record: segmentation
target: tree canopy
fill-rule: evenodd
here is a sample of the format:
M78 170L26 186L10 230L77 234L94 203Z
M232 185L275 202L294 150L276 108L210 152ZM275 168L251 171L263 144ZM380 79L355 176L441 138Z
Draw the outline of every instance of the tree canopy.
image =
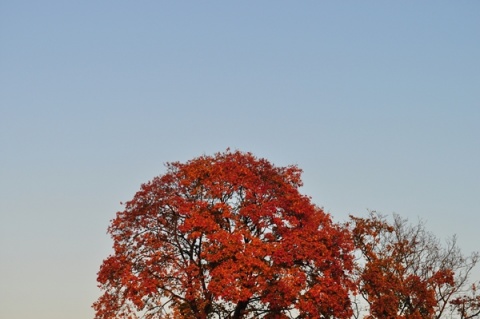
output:
M249 153L227 151L213 156L201 156L185 163L167 163L167 172L144 185L116 216L108 230L114 241L114 253L103 262L97 279L104 293L94 305L97 319L146 317L151 318L345 318L352 316L349 294L354 287L349 274L353 267L353 242L347 228L333 223L330 216L299 192L301 170L295 166L277 167L266 160L257 158Z

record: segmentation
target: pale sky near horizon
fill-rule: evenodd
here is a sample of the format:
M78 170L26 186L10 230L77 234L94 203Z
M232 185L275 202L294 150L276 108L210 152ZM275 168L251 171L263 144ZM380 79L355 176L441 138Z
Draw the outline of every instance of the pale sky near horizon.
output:
M341 223L350 214L365 215L369 209L388 214L395 212L415 222L422 218L433 233L443 240L456 233L465 254L480 248L480 1L258 1L227 2L215 1L0 1L0 319L74 319L93 318L92 304L100 294L96 286L96 273L103 259L111 252L111 241L105 230L123 201L130 200L142 184L165 171L163 162L183 160L231 148L249 151L278 165L296 164L305 171L303 192Z

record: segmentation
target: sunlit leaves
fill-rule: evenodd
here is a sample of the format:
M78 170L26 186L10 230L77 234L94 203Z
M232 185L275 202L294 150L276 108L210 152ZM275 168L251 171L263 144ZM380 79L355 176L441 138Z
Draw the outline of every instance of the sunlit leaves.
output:
M129 318L163 319L252 318L326 318L411 319L441 319L448 313L452 318L471 319L480 316L480 300L475 285L468 287L468 276L480 257L477 253L465 258L458 248L454 238L443 245L420 224L412 226L396 215L391 223L383 216L373 213L367 218L352 217L349 225L334 224L329 214L312 204L309 198L299 193L301 170L295 166L278 167L249 153L227 151L213 156L202 156L184 163L167 163L167 172L144 184L112 221L108 230L113 240L113 254L105 259L98 274L98 283L104 294L93 304L97 319Z
M354 287L349 275L353 267L352 255L353 243L349 232L331 221L330 216L311 203L309 198L299 193L301 171L296 166L276 167L264 159L259 159L248 153L226 151L212 156L203 156L184 163L168 163L166 173L143 185L140 190L111 223L109 231L114 241L114 254L105 260L99 272L98 281L105 294L94 304L97 319L126 318L137 315L180 318L293 318L299 315L303 318L335 317L348 318L352 313L348 302L349 293Z
M369 318L388 319L392 318L401 319L438 319L446 315L449 308L460 313L460 318L471 318L470 314L475 314L475 305L470 297L457 297L465 287L470 272L477 262L479 256L475 254L467 258L462 255L454 240L449 241L445 247L430 233L425 230L423 223L415 225L409 225L406 220L395 215L393 222L388 222L386 218L373 212L366 218L352 217L352 232L358 254L358 259L356 265L356 282L360 295L368 305L365 309L356 313L356 317L361 318L364 314Z

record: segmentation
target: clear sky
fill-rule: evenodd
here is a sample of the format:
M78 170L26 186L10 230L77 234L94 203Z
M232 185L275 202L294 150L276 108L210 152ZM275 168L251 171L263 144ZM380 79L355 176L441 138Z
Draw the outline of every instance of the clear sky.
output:
M93 318L91 303L97 299L96 271L112 249L106 229L123 201L131 199L141 184L164 172L165 161L183 161L230 148L250 151L279 165L298 164L304 171L304 192L338 220L344 222L349 214L365 215L368 208L388 214L395 212L415 222L420 218L427 221L427 227L443 240L458 233L460 246L467 253L480 248L480 1L91 1L14 1L0 1L0 319L74 319Z

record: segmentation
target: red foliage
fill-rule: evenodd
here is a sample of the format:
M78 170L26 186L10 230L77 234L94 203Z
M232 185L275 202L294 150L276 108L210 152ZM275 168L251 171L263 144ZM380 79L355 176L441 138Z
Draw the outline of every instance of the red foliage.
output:
M348 276L353 267L352 257L353 243L347 230L333 223L329 215L311 203L309 198L299 193L301 170L294 166L276 167L264 159L259 159L248 153L226 151L212 156L203 156L184 163L167 163L168 172L143 185L140 190L111 223L109 231L114 241L114 254L104 261L98 275L98 281L104 293L94 305L97 319L132 318L141 314L148 318L289 318L300 314L302 318L347 318L351 316L349 293L354 287Z
M438 260L435 242L424 232L422 227L412 228L405 227L405 221L397 218L392 226L381 217L371 213L370 218L363 218L351 217L354 223L353 232L356 247L360 252L360 260L357 266L357 283L360 293L369 305L367 318L390 319L430 319L437 318L440 312L438 309L440 296L439 294L445 290L451 291L455 284L453 271L448 268L439 267L435 264ZM448 299L442 301L444 304Z
M472 284L468 292L470 293L469 295L465 294L461 296L454 299L451 303L454 309L458 314L461 319L469 319L476 318L480 317L480 295L477 295L477 286L474 284Z

